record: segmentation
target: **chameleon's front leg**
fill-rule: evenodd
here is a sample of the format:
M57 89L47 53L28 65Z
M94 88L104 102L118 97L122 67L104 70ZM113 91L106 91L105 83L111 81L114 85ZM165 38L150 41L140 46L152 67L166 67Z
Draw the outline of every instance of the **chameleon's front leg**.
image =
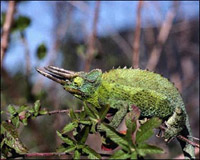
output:
M115 105L116 108L120 108L119 109L114 115L112 119L109 124L111 126L115 128L117 128L120 124L127 113L128 111L129 105L125 103L119 103L117 107Z

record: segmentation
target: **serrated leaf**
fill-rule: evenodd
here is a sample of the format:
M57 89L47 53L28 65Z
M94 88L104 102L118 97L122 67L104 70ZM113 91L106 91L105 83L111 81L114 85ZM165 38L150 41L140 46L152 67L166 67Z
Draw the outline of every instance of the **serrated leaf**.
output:
M82 151L87 154L88 154L88 158L91 159L100 159L101 157L99 154L89 147L87 146L83 148Z
M141 143L150 138L153 134L153 129L159 127L162 121L158 118L154 117L152 118L142 125L139 129L136 134L136 143L140 144Z
M26 148L22 143L19 138L18 134L14 125L11 124L4 121L1 124L1 134L5 135L4 136L4 144L5 144L14 150L15 150L16 153L21 154L27 153L27 149Z
M97 119L97 118L90 109L87 105L88 104L84 103L84 109L85 111L91 118L96 119Z
M145 156L147 154L159 154L164 153L163 149L160 148L152 145L146 144L142 143L144 144L139 144L137 149L137 153L141 156Z
M77 150L75 150L73 159L80 159L80 152Z
M36 52L37 54L38 59L40 59L40 60L44 58L46 56L47 48L45 44L43 43L41 43L38 47Z
M108 158L111 159L126 159L130 158L130 154L125 153L123 150L119 150L117 151L110 157Z
M62 134L57 131L56 132L57 134L63 141L64 142L69 145L75 145L76 142L72 139L66 135L63 136Z
M99 116L100 114L100 119L101 121L104 120L105 117L110 108L110 105L104 105L101 110Z
M14 106L10 105L9 105L7 109L8 109L8 112L12 115L16 113L16 110Z
M62 133L63 134L71 131L78 126L78 124L75 120L74 122L72 122L68 124L63 128Z
M102 122L99 126L101 130L102 130L106 132L106 136L108 137L113 141L122 147L124 150L129 151L129 144L127 140L123 137L122 136L124 135L119 134L115 129L108 125L103 123Z

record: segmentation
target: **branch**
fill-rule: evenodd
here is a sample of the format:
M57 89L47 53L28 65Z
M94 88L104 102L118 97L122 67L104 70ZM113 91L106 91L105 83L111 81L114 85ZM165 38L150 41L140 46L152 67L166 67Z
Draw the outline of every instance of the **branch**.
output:
M152 51L146 68L147 68L152 71L153 70L154 70L158 63L162 49L162 48L168 37L171 29L172 27L173 21L175 17L177 8L176 4L174 4L173 8L168 11L166 18L162 25L159 33L157 39L157 45L156 43ZM178 2L173 2L176 3Z
M48 114L49 115L63 113L69 113L69 109L65 110L58 110L48 111L47 115ZM73 112L78 113L82 112L82 110L76 110Z
M143 3L143 1L140 1L138 2L137 15L136 28L135 33L135 37L133 43L133 51L132 64L133 68L138 68L139 66L139 54L140 42L141 26L141 11Z
M48 152L46 153L27 153L22 156L27 157L45 157L54 156L58 156L71 155L72 157L72 154L63 152L59 153L55 152ZM109 157L110 155L111 154L107 154L99 153L102 157ZM86 154L82 154L82 156L88 156Z
M8 45L9 39L9 37L12 24L15 10L16 6L16 1L9 1L8 9L6 13L6 16L2 31L1 40L1 66L3 61L4 56L9 44Z
M97 24L99 16L100 1L96 1L95 12L94 10L95 14L94 12L93 27L92 33L89 37L88 48L86 54L86 58L84 70L87 71L89 71L93 57L94 57L95 46L95 42L97 31Z

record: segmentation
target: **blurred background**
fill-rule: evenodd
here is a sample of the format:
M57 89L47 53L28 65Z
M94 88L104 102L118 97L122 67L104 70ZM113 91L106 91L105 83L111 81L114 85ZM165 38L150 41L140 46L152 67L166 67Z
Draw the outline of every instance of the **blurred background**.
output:
M1 55L4 55L1 59L1 109L4 111L9 104L21 105L26 104L33 104L36 100L40 99L42 106L48 110L65 109L71 108L80 109L82 105L80 101L64 91L62 87L37 73L35 69L43 66L52 65L75 71L88 71L95 68L101 68L104 72L115 67L123 66L146 69L157 72L170 79L180 91L184 100L189 116L194 137L199 137L199 1L147 1L143 2L133 1L108 1L71 1L63 2L21 1L13 3L1 0ZM22 140L30 150L32 152L46 152L55 151L56 146L60 143L56 135L56 130L60 130L65 124L69 122L69 118L63 114L58 115L44 116L30 121L27 127L20 128L20 133ZM156 138L152 143L156 144L164 149L167 153L153 157L160 158L176 157L182 153L179 146L175 140L168 145L165 144L163 140ZM6 35L4 25L7 21L6 14L9 11L8 15L13 10L10 20L12 23L8 36L7 43L3 44ZM98 145L92 147L98 151Z

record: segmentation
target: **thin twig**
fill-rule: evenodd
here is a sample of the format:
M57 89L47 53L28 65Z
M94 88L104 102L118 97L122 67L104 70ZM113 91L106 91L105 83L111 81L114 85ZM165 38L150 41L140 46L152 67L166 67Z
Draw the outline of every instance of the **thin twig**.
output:
M166 18L162 25L159 33L157 39L157 43L154 47L150 55L149 61L148 61L147 65L146 69L147 68L152 71L154 70L158 63L162 49L163 45L166 41L169 35L170 31L172 27L173 21L175 17L177 9L177 5L175 4L174 4L173 8L168 11ZM176 2L175 2L174 3L178 3Z
M99 16L100 1L96 1L96 4L94 14L93 24L92 29L93 27L92 32L93 33L89 36L88 47L86 54L86 58L84 70L87 71L89 71L91 64L92 60L94 57L95 46L95 42L97 31L97 24Z
M5 55L5 53L8 47L9 43L9 38L11 27L13 20L15 10L16 6L16 1L9 1L8 8L7 12L6 13L5 22L3 26L1 38L1 64L2 66L3 59Z
M47 115L48 114L49 115L63 113L69 113L70 110L68 109L66 110L58 110L48 111ZM76 110L73 112L78 113L79 113L83 110Z
M141 11L143 3L143 1L139 1L138 4L137 13L137 17L136 26L135 35L133 43L133 55L132 64L133 68L138 68L139 66L139 54L140 42L141 26Z
M57 156L71 155L73 154L63 152L59 153L55 152L47 152L45 153L27 153L22 156L27 157L42 157ZM105 154L101 153L99 154L104 157L108 157L112 155L108 154ZM88 156L86 154L82 154L82 156Z

